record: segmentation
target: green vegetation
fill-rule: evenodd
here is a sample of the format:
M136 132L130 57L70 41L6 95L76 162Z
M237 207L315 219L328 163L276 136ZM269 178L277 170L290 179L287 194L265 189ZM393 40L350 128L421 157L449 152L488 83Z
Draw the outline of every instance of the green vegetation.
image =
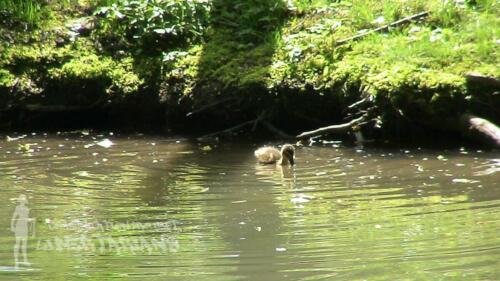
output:
M42 17L43 1L23 0L0 0L0 16L5 19L9 17L11 22L21 22L26 23L32 25L41 20Z
M102 18L100 19L101 28L98 33L102 39L106 40L108 44L114 45L118 45L123 48L132 48L139 52L156 50L160 51L166 49L194 43L200 40L207 25L210 6L207 1L143 1L131 0L113 4L110 6L101 7L94 13Z
M182 0L157 1L151 0L97 1L64 1L58 4L38 4L29 17L20 7L31 1L2 1L0 12L9 16L0 26L8 35L0 35L7 43L0 47L0 91L9 93L3 95L0 104L20 102L27 97L37 97L37 102L50 104L85 103L114 96L116 101L146 93L156 96L158 103L166 102L170 110L185 112L226 95L243 99L245 109L232 107L211 114L226 120L247 118L248 113L264 108L271 113L270 119L278 121L296 111L308 120L319 119L329 122L338 119L345 106L366 94L372 94L384 120L415 120L431 123L436 119L452 117L470 111L498 121L500 102L493 89L469 85L464 77L469 71L499 78L498 30L500 13L497 0L462 1L330 0L297 0L293 1L271 0ZM428 17L338 45L339 41L424 11L431 13ZM8 30L16 21L30 23L31 35ZM61 92L68 88L74 90L75 99L61 98ZM14 2L23 4L14 9L10 8ZM332 108L318 110L326 104ZM37 17L43 11L47 16Z

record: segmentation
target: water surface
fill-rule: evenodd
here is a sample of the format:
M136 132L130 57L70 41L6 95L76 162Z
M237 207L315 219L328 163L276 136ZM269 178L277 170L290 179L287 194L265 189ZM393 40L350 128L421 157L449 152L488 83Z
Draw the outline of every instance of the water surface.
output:
M500 280L500 153L465 149L442 150L353 148L331 143L298 147L294 169L256 165L252 152L259 144L200 144L186 140L136 136L77 134L31 135L0 140L0 280L7 280L320 280ZM10 231L11 219L23 193L27 198L30 222L27 250L28 263L23 263L22 250L18 256L18 267L14 258L15 233ZM95 144L107 138L115 145L104 147Z

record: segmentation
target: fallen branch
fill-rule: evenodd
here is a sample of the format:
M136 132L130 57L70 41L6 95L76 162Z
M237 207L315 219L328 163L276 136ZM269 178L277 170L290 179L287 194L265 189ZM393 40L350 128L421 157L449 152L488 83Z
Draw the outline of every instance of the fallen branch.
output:
M360 39L374 33L379 32L385 31L389 30L389 28L398 26L412 21L415 20L426 17L430 14L428 11L425 11L399 20L383 26L377 28L364 33L360 34L344 39L340 40L336 42L336 45L342 45L348 42Z
M30 104L26 104L24 108L29 111L38 112L66 112L83 111L93 109L97 107L97 105L83 106L76 106L54 105L50 105Z
M218 105L234 100L236 100L236 98L234 97L227 97L229 98L222 99L201 107L200 109L194 110L190 112L185 115L187 117L200 113Z
M500 147L500 128L493 123L485 119L469 114L465 114L460 117L461 128L462 132L470 136L480 140L484 143Z
M379 122L379 117L375 117L377 118L367 119L369 120L364 120L358 123L357 126L361 127L362 126L367 125L371 123L375 123Z
M223 135L228 134L244 127L251 124L254 124L257 119L253 119L239 124L230 128L219 131L205 135L202 136L198 138L200 140L207 139L215 137L219 135Z
M318 128L318 129L311 131L304 132L295 137L301 139L317 136L335 132L335 133L344 132L350 130L354 127L365 121L368 117L366 114L358 118L354 119L349 122L341 124Z
M356 112L352 113L348 113L343 119L344 120L346 120L354 118L356 116L368 115L371 114L377 110L377 108L375 105L364 110L359 110Z
M262 120L261 122L266 128L268 130L275 135L280 138L287 139L291 139L295 137L293 136L288 134L274 126L273 124L265 120Z
M263 111L254 121L252 128L252 130L250 131L254 132L256 130L259 123L260 122L263 120L266 114L266 111Z
M293 115L302 119L308 121L312 123L320 124L324 124L323 123L321 120L307 116L306 115L299 112L293 112Z
M352 109L358 107L358 106L363 104L367 102L368 100L369 102L368 97L367 99L366 97L362 99L356 102L355 102L347 107L348 109Z

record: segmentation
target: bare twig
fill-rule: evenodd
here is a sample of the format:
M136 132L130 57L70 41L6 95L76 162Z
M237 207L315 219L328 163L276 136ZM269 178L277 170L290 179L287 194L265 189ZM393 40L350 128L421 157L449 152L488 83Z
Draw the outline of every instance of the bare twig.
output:
M363 104L367 102L368 101L368 97L367 99L366 97L352 104L347 107L348 109L352 109L358 107L358 106Z
M86 106L79 106L57 105L50 105L32 104L28 104L23 107L28 111L37 112L67 112L82 111L94 109L105 105L100 102L100 100L99 100L94 103L90 105Z
M254 121L252 128L252 130L250 131L254 132L256 130L259 123L260 122L263 120L266 114L266 111L263 111Z
M296 138L300 139L307 138L315 136L322 135L329 133L336 132L344 132L350 130L355 126L357 126L368 118L368 114L364 114L364 115L358 118L354 119L349 122L341 124L318 128L318 129L311 131L304 132L298 135Z
M229 97L227 98L218 100L202 107L196 110L194 110L186 114L186 117L192 116L192 115L200 113L206 110L216 106L236 99L235 97Z
M377 122L378 120L377 118L373 118L359 123L356 125L361 126L366 125L373 122Z
M82 106L74 106L54 105L47 105L33 104L29 104L25 106L26 110L30 111L43 112L60 112L79 111L86 110L91 108L92 107Z
M386 31L390 29L389 28L398 26L409 22L415 20L426 17L430 14L428 11L425 11L399 20L383 26L374 29L367 32L350 37L340 40L336 42L336 45L342 45L348 42L360 39L368 35L378 32Z
M254 124L257 119L253 119L239 124L230 128L219 131L205 135L202 136L197 139L206 139L215 137L219 135L221 135L228 134L244 127L251 124Z
M276 127L271 123L265 120L262 120L261 122L267 129L278 137L286 139L291 139L295 137L293 136L288 134Z
M312 117L306 116L306 115L301 113L297 111L298 112L293 112L294 115L304 120L314 123L319 124L323 124L323 122L319 119L314 118Z
M346 115L342 120L346 121L347 120L353 120L351 119L356 118L366 114L366 111L360 110L362 111L359 111L351 113L346 114Z
M79 106L63 105L54 105L32 104L27 104L18 108L33 112L65 112L84 111L99 108L107 108L110 104L106 102L105 98L101 97L92 103L93 104Z

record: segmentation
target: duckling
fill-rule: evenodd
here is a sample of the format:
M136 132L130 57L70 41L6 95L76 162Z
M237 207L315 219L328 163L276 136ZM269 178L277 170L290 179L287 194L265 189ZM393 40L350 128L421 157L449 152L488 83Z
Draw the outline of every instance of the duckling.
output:
M256 150L254 154L260 164L271 164L276 163L280 165L294 165L294 156L295 150L293 145L288 144L284 144L280 152L277 148L271 147L262 147Z

